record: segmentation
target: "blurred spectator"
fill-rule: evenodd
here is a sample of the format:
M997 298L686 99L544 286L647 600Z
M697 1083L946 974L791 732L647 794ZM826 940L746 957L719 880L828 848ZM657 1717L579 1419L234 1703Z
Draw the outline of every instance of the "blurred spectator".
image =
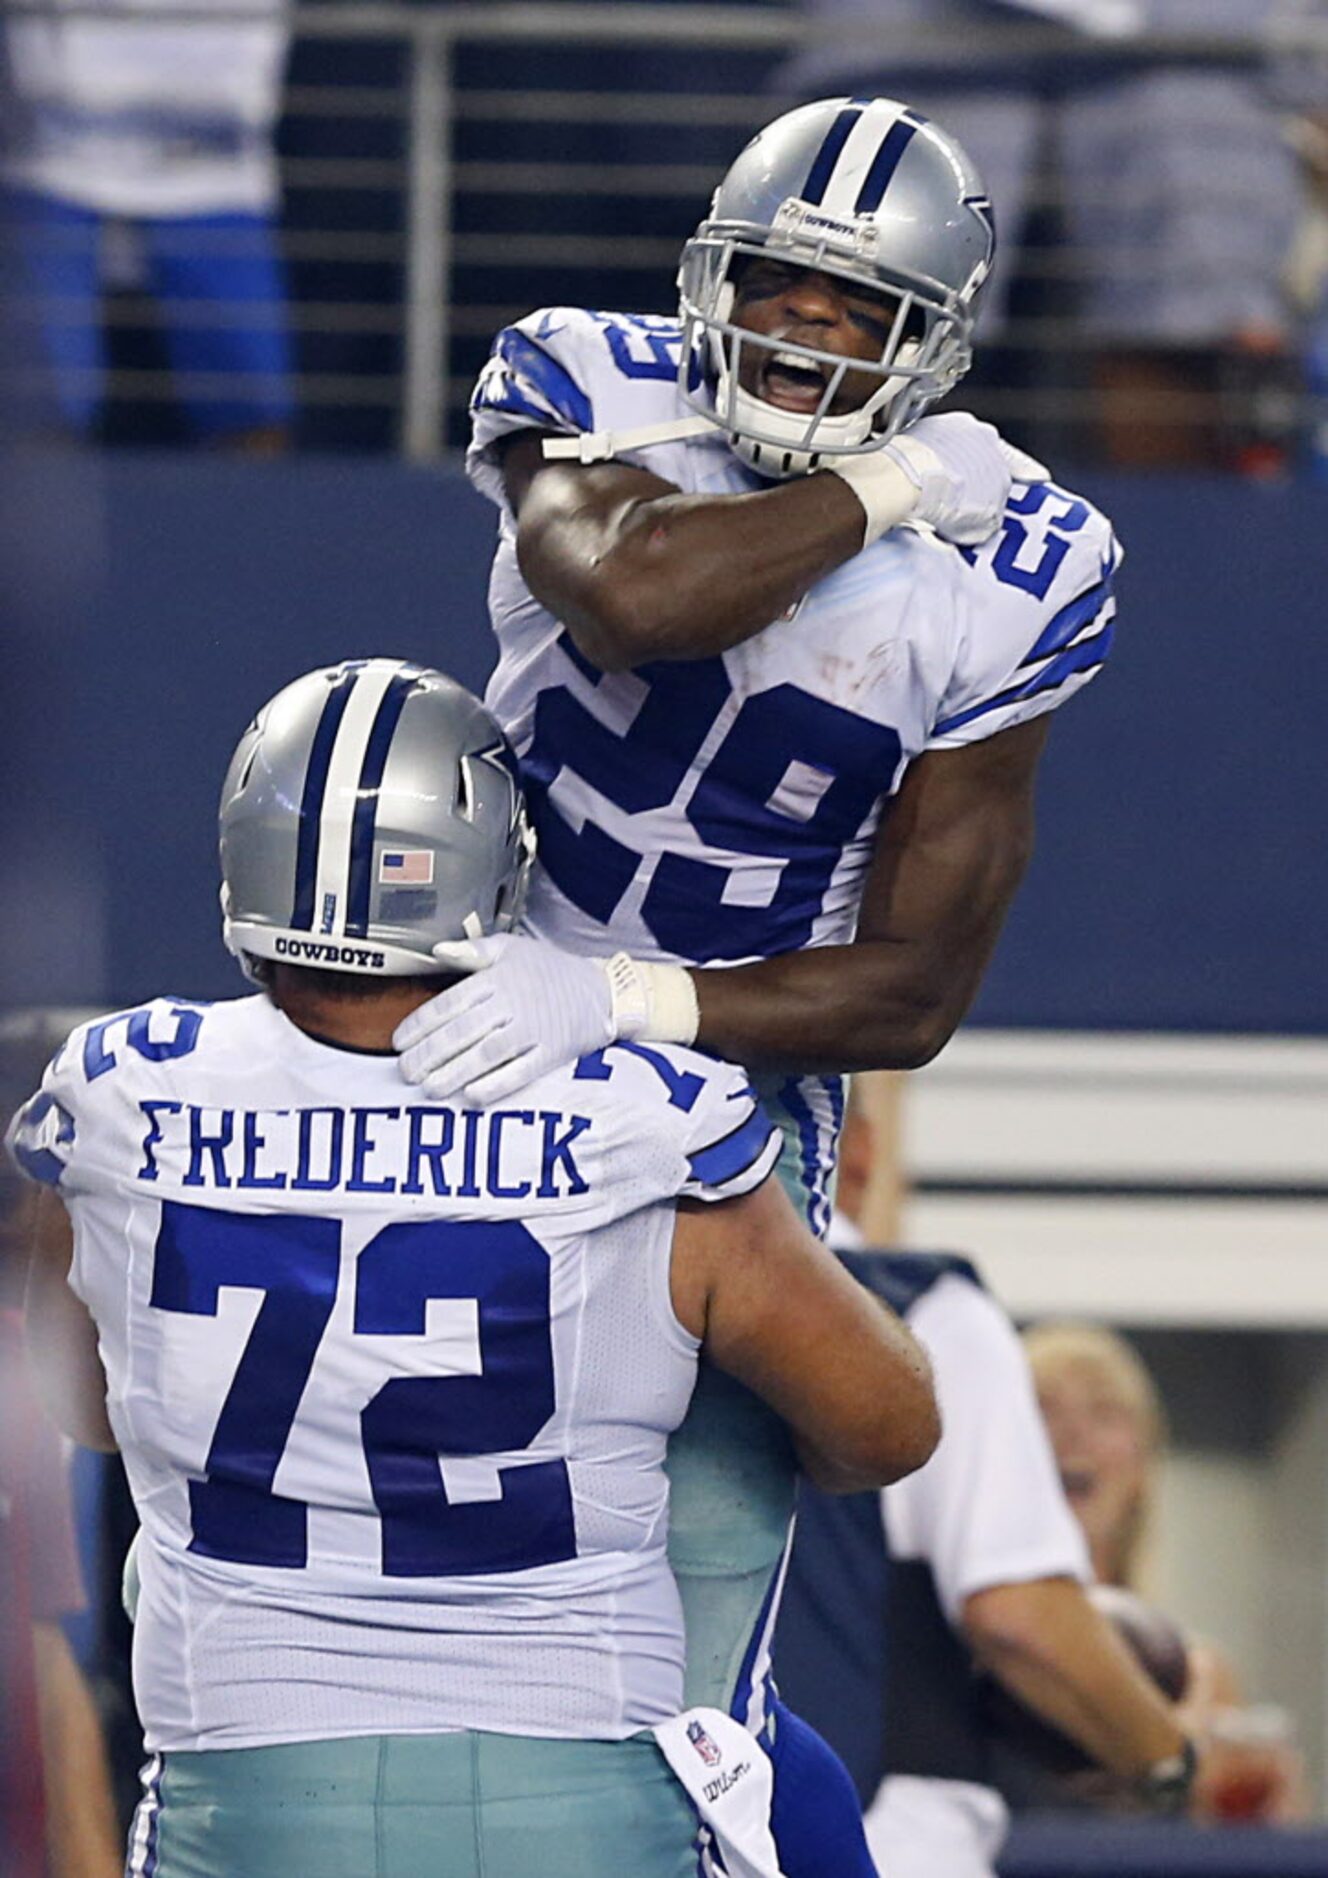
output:
M0 1870L6 1878L119 1878L124 1857L113 1808L100 1725L87 1685L72 1653L60 1620L84 1604L72 1529L68 1469L60 1438L38 1406L25 1357L22 1318L17 1306L24 1265L17 1179L7 1169L0 1178L0 1511L0 1696Z
M1049 1322L1034 1326L1024 1333L1024 1345L1067 1499L1085 1535L1096 1580L1139 1590L1157 1458L1166 1442L1166 1426L1160 1396L1141 1358L1122 1337L1100 1325Z
M986 315L985 339L1004 337L1013 269L1041 170L1056 175L1067 270L1077 283L1064 308L1044 292L1037 316L1069 316L1096 353L1092 374L1097 447L1115 464L1221 466L1257 472L1282 466L1294 420L1292 323L1282 280L1301 187L1278 109L1277 62L1228 56L1156 58L1133 49L1139 34L1188 34L1235 41L1258 36L1282 9L1283 0L803 0L813 21L834 30L792 63L784 82L801 96L864 90L898 96L946 123L976 162L991 192L1002 242ZM872 50L873 30L919 31L918 52L892 58ZM1031 369L1048 376L1046 341L1032 332ZM1042 50L1030 52L1030 31L1043 28ZM963 49L982 34L981 55Z
M1328 481L1328 113L1293 119L1292 138L1301 161L1305 184L1305 208L1288 269L1288 284L1306 325L1305 374L1309 412L1306 430L1306 466L1315 481Z
M1101 1325L1044 1322L1025 1332L1024 1342L1065 1492L1087 1540L1095 1576L1101 1583L1140 1590L1157 1467L1166 1443L1166 1424L1160 1396L1141 1358L1123 1338ZM1188 1642L1189 1678L1183 1712L1192 1731L1206 1742L1206 1752L1193 1803L1195 1815L1204 1819L1279 1822L1305 1817L1304 1777L1283 1712L1266 1705L1247 1709L1230 1658L1211 1641L1190 1637Z
M966 1260L947 1255L863 1251L855 1224L869 1198L889 1204L898 1175L878 1148L890 1126L889 1114L866 1116L856 1089L842 1139L837 1214L829 1239L859 1278L901 1310L931 1355L944 1428L938 1452L914 1477L883 1493L828 1497L803 1486L773 1663L781 1695L831 1742L849 1767L863 1800L868 1841L880 1870L898 1878L990 1878L1009 1819L996 1779L996 1737L1029 1709L1065 1732L1092 1761L1107 1764L1133 1792L1152 1767L1165 1771L1185 1747L1176 1717L1125 1651L1084 1590L1089 1561L1063 1495L1015 1330ZM994 1705L982 1667L1007 1699Z
M202 442L269 453L286 446L292 417L291 350L276 222L277 178L273 139L288 41L284 0L209 0L206 14L245 13L249 18L154 19L170 0L105 0L105 19L73 15L60 0L38 15L10 18L5 29L15 105L7 171L15 193L14 211L62 420L80 436L93 432L105 402L108 348L101 303L105 289L131 287L149 296L175 381L177 404L191 435Z
M1308 411L1304 434L1306 468L1314 481L1328 480L1328 0L1280 0L1276 18L1288 39L1277 64L1278 90L1290 114L1286 132L1300 164L1303 186L1302 213L1287 268L1288 291L1303 323L1305 376Z

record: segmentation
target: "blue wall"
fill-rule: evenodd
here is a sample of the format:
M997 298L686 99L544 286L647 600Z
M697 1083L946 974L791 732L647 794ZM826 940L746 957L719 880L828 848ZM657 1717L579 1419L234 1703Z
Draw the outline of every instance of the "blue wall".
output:
M222 996L240 987L217 936L213 820L217 787L231 746L257 703L300 670L358 652L426 658L478 686L492 663L483 605L494 514L452 471L426 472L379 460L307 460L264 466L164 455L42 459L11 481L0 516L15 723L0 762L6 829L28 921L11 923L10 995L29 1000L130 1001L155 990ZM977 1015L992 1024L1328 1031L1323 936L1328 927L1321 717L1328 694L1328 635L1321 612L1328 568L1328 496L1320 489L1095 477L1087 488L1115 517L1127 549L1118 649L1108 670L1057 722L1044 768L1038 854L988 979ZM93 893L75 887L105 881L104 925Z
M1323 722L1328 699L1328 491L1312 487L1096 477L1085 486L1114 518L1127 555L1120 583L1120 628L1111 662L1082 698L1067 706L1050 739L1041 785L1038 852L990 972L976 1015L992 1023L1302 1031L1328 1031L1326 795L1328 791Z

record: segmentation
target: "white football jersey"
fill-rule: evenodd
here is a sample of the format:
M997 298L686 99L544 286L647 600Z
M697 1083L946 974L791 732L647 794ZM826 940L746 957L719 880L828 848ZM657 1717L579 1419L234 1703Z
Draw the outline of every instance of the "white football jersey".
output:
M208 1006L166 999L76 1029L11 1129L10 1148L27 1173L56 1187L74 1219L73 1286L97 1322L111 1417L143 1524L142 1589L134 1647L137 1700L150 1749L234 1747L343 1736L472 1728L552 1736L622 1738L681 1707L683 1640L677 1594L666 1563L665 1442L691 1397L697 1346L670 1308L669 1265L676 1197L719 1199L753 1189L772 1169L780 1142L739 1072L688 1051L616 1045L539 1080L509 1105L467 1109L419 1101L389 1056L350 1051L308 1037L260 996Z
M503 512L490 598L500 657L486 699L517 748L540 844L528 915L530 929L585 954L624 948L644 957L699 963L737 962L851 938L877 826L910 761L925 750L959 747L1056 707L1092 677L1111 645L1118 546L1106 519L1084 500L1050 482L1015 485L1002 526L980 550L955 548L922 527L897 528L820 582L789 615L720 656L601 674L527 588L516 562L514 524L503 497L498 443L515 431L620 432L689 415L675 383L681 331L672 319L560 308L537 312L501 333L475 392L469 475ZM738 460L719 433L622 452L624 458L690 493L733 494L768 486Z

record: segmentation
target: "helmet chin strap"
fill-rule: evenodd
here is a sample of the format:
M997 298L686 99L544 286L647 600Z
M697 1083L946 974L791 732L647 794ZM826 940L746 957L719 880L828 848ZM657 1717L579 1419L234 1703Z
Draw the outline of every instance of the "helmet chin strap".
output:
M799 447L811 421L802 414L785 411L736 384L721 336L711 333L711 351L716 380L714 414L697 413L627 430L584 432L572 436L544 438L541 455L547 460L569 460L588 465L613 459L623 452L720 432L739 459L768 480L789 480L811 473L829 455L860 452L871 436L878 418L911 382L907 376L893 373L860 408L834 417L826 415L815 420L816 448ZM921 349L912 339L899 347L897 359L908 365ZM722 317L727 318L734 291L728 282L720 294Z
M790 442L756 441L727 426L719 416L694 415L621 431L583 432L573 436L544 438L541 455L547 460L570 460L586 465L611 460L626 451L716 433L724 437L735 454L761 475L774 480L793 479L819 467L822 455L856 451L870 435L873 419L885 400L872 409L855 411L837 419L821 419L817 432L826 439L818 451L797 450L792 439L806 433L807 423L736 386L730 396L722 379L718 390L727 410L743 422L775 429L786 418L791 433ZM901 377L887 381L886 389L892 398L908 381Z
M541 450L545 459L568 459L588 464L609 460L624 451L644 447L651 444L676 441L724 429L718 418L696 414L629 430L580 433L573 436L545 438Z

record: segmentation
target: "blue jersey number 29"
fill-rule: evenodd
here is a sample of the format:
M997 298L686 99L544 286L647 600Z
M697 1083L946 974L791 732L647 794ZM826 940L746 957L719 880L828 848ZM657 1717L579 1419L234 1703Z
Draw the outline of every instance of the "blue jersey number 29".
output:
M695 851L661 854L640 912L646 927L664 951L700 962L790 951L808 943L838 862L881 796L889 792L901 758L901 741L894 730L785 683L746 698L695 785L684 813L696 835ZM633 675L645 692L630 725L621 733L602 722L564 685L540 692L522 771L545 869L564 896L606 926L641 867L642 853L607 833L590 817L575 829L551 799L560 771L570 769L620 810L636 815L671 804L732 693L722 658L640 667ZM733 867L719 856L748 856L778 876L757 905L730 891ZM799 806L780 806L780 785L797 772L805 782ZM602 677L564 636L560 643L572 662L597 687Z
M555 1411L548 1254L520 1223L438 1222L394 1223L369 1240L356 1261L353 1331L357 1337L424 1335L429 1299L466 1299L476 1304L483 1372L478 1375L397 1376L387 1379L361 1413L361 1439L382 1531L382 1569L388 1576L430 1576L522 1570L575 1557L576 1541L568 1470L561 1460L510 1464L498 1470L499 1498L455 1505L447 1499L438 1458L512 1453L532 1444ZM192 1550L228 1561L291 1568L307 1564L307 1506L272 1489L334 1303L341 1261L341 1222L310 1216L246 1216L166 1202L156 1246L151 1304L166 1311L215 1317L223 1286L262 1291L264 1297L216 1423L202 1480L190 1481Z

